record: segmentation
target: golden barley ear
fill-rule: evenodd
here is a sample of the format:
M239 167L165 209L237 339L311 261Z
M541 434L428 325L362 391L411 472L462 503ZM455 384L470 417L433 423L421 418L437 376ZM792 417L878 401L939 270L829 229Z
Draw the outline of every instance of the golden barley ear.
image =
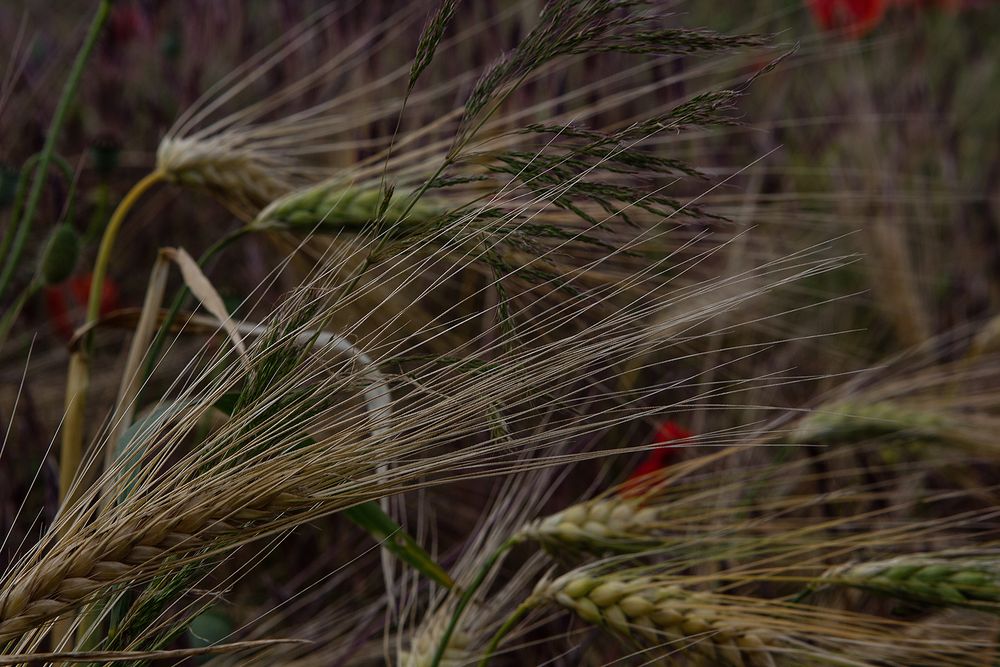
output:
M294 183L283 176L287 168L278 157L242 146L238 137L223 136L205 140L193 138L165 138L158 147L156 168L166 180L182 185L206 190L232 205L236 210L252 214L293 189Z
M626 638L640 637L653 646L664 645L667 651L693 654L722 667L777 666L777 655L790 644L780 633L755 624L752 618L745 618L735 607L727 606L725 598L697 592L645 579L610 574L591 577L580 573L570 573L548 582L541 582L535 593L536 599L563 606L589 623L602 626Z

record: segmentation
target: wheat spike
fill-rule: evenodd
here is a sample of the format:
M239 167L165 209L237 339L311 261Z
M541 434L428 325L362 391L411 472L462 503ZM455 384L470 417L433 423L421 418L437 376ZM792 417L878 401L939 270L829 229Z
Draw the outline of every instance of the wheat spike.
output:
M648 578L610 574L591 576L575 571L553 580L541 582L534 594L537 599L551 601L573 611L585 621L605 627L625 637L640 636L656 646L668 641L671 649L690 652L719 666L745 667L760 666L773 667L777 664L770 651L782 645L782 638L772 631L754 627L753 619L734 615L728 617L724 598L654 581Z
M597 551L606 549L625 550L630 544L633 548L652 537L652 531L659 525L656 520L660 511L654 507L644 507L641 499L612 495L607 497L579 503L564 510L529 523L518 532L523 539L536 541L551 548L569 547Z
M58 556L46 558L43 567L32 568L6 586L0 595L0 640L28 632L48 620L59 616L82 604L93 594L128 575L134 576L145 568L154 567L174 550L192 551L214 540L237 537L264 519L276 517L281 511L300 507L305 499L285 495L271 498L243 499L221 506L205 498L191 497L192 505L187 512L164 513L157 516L137 516L127 521L120 521L111 531L104 526L81 530Z
M937 606L981 606L1000 603L1000 566L995 558L939 558L923 556L903 556L874 562L848 564L831 569L823 575L822 581L858 588L882 594Z
M818 444L842 444L887 438L939 442L948 440L948 431L953 425L948 417L936 411L917 409L892 401L866 402L845 401L816 411L803 420L791 436L791 442Z
M339 182L327 182L294 191L270 204L256 216L251 226L257 228L300 229L306 231L329 229L358 229L370 222L377 220L392 224L400 221L404 214L408 221L425 223L440 218L441 212L432 205L419 200L407 213L411 193L393 191L386 206L383 201L384 193L377 183L364 185L350 185Z
M423 624L412 637L410 646L408 650L400 651L398 655L398 667L431 667L435 653L449 620L449 616L436 614L432 622ZM473 642L473 637L459 628L452 633L447 646L438 664L441 667L460 667L469 663L475 655L470 649Z
M463 435L481 433L498 403L526 416L541 408L535 398L560 391L562 382L596 363L609 368L653 343L669 345L658 328L648 330L638 323L636 311L675 307L669 300L653 300L624 309L583 331L569 332L552 342L541 336L579 313L572 302L546 319L543 326L525 326L519 346L486 373L449 366L445 372L426 373L408 398L406 411L394 412L392 434L372 434L368 416L344 410L371 385L366 370L303 356L296 337L302 331L312 331L338 316L349 300L338 297L339 263L302 288L297 299L274 315L275 334L259 339L250 351L253 371L221 362L222 376L210 371L178 397L177 425L163 422L135 440L137 456L124 456L131 470L109 470L96 489L130 479L131 495L98 517L88 515L86 498L63 514L60 528L49 533L0 580L0 637L9 637L33 630L123 581L140 581L203 556L206 549L226 550L232 546L395 491L435 470L435 479L444 480L470 464L487 465L491 475L527 464L510 459L514 451L533 451L635 416L609 407L585 424L569 416L552 421L543 437L533 433L493 437L487 444L442 451L434 449L441 443L460 443ZM246 400L230 421L194 452L177 452L183 437L222 394L242 385ZM370 270L369 278L380 278L395 270L401 280L413 280L422 268L401 263ZM399 352L370 340L363 346L377 362ZM376 469L384 461L405 461L385 476ZM803 270L796 264L789 275L775 281L798 279ZM302 434L317 433L315 443L303 444Z
M285 177L281 160L274 155L243 146L238 136L221 135L207 140L188 138L164 138L157 150L157 167L165 179L186 186L205 189L238 207L252 211L263 207L294 188L294 182Z

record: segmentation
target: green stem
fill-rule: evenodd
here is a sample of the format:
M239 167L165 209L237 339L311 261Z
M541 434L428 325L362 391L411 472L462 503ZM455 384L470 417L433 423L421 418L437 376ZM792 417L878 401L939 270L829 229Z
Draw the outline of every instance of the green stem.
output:
M25 209L19 219L14 219L17 228L13 236L13 247L0 275L0 296L5 291L18 262L33 218L37 209L57 140L72 102L76 94L83 71L97 41L99 35L110 13L111 0L100 0L97 11L94 16L84 41L74 61L68 78L65 83L42 148Z
M84 242L88 244L96 241L99 237L108 219L108 214L110 198L110 188L107 182L102 182L97 185L96 192L96 200L93 212L84 235Z
M5 258L9 251L19 225L18 224L26 195L29 174L33 167L38 162L39 154L35 154L26 161L22 170L15 193L10 219L11 224L5 229L4 237L0 243L0 259ZM0 297L15 269L14 263L4 262L3 271L0 275Z
M485 580L494 567L504 554L521 541L518 537L509 539L490 555L480 568L471 584L465 589L460 597L447 627L442 635L429 667L438 667L449 644L451 638L460 621L462 615Z
M24 163L15 193L10 219L12 223L5 229L4 236L0 244L0 258L6 257L8 253L16 235L15 231L18 227L18 221L24 206L27 190L29 175L35 169L41 158L41 153L36 153L27 159ZM69 188L69 196L72 197L74 177L73 170L63 157L53 153L52 158L61 170ZM0 296L6 287L16 268L16 261L4 264L3 272L0 276Z
M537 606L537 599L530 597L518 606L494 635L491 639L485 650L482 658L478 664L478 667L486 667L492 658L500 643L513 628L532 610Z

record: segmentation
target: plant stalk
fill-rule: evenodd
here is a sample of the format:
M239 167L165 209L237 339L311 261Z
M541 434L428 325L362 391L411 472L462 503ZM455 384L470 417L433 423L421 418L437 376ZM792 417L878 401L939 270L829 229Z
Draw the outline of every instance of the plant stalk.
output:
M22 253L29 229L37 209L57 140L79 85L82 74L110 12L112 0L100 0L84 41L74 61L68 78L65 83L48 131L45 142L39 156L31 189L21 216L14 222L17 226L13 236L13 246L0 274L0 297L6 289Z
M86 401L90 378L89 361L92 344L92 332L83 337L70 359L65 399L65 419L62 431L60 458L60 484L59 491L60 507L69 504L71 486L80 466L83 456L83 442L85 438L85 425ZM155 171L135 184L121 201L112 216L102 238L92 275L85 326L92 325L98 321L103 287L115 240L128 213L140 196L164 178L161 172Z
M515 537L509 539L490 555L480 568L471 584L463 592L459 599L448 625L443 633L429 667L438 667L446 651L451 638L458 625L462 615L489 574L500 559L514 546L522 542L521 538Z
M492 658L500 643L513 628L532 610L538 605L537 600L532 597L530 597L519 605L515 610L505 621L491 639L485 650L482 658L478 664L478 667L486 667Z

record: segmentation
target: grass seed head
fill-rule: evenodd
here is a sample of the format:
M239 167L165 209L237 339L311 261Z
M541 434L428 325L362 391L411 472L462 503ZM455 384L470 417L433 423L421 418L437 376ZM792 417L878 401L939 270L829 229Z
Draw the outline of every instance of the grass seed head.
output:
M157 168L167 180L186 186L207 190L238 208L253 211L260 209L294 188L294 184L283 176L283 166L279 160L271 155L241 146L239 141L222 135L208 140L188 138L164 138L157 151Z
M419 632L414 634L409 649L399 652L397 664L401 667L431 667L433 660L446 626L450 618L446 615L437 615L433 622L421 627ZM441 667L458 667L469 664L473 657L470 647L473 639L459 628L455 629L438 664Z
M318 230L357 230L367 224L380 218L386 223L393 224L400 222L404 214L407 220L414 223L429 222L441 213L432 205L419 201L407 212L411 193L405 192L393 192L389 197L388 205L380 215L380 205L384 205L383 192L377 184L363 185L354 185L338 183L326 183L297 190L271 203L254 219L253 226L261 228L276 228L307 231Z
M835 568L824 574L823 580L840 585L858 588L881 594L936 606L985 606L1000 603L1000 566L995 558L939 558L920 556L903 556L881 561L849 564Z
M541 581L534 594L538 599L553 602L572 611L585 621L604 627L625 638L642 638L655 646L668 642L670 651L682 651L720 666L747 667L777 665L771 649L780 649L782 639L773 632L756 627L735 615L728 617L719 597L692 591L644 578L615 574L592 576L575 571L550 581Z
M526 539L536 541L549 548L557 550L561 548L594 552L615 551L630 551L653 538L653 532L657 525L658 510L654 507L644 507L641 498L612 495L607 497L576 504L562 511L534 521L522 528L519 534Z

